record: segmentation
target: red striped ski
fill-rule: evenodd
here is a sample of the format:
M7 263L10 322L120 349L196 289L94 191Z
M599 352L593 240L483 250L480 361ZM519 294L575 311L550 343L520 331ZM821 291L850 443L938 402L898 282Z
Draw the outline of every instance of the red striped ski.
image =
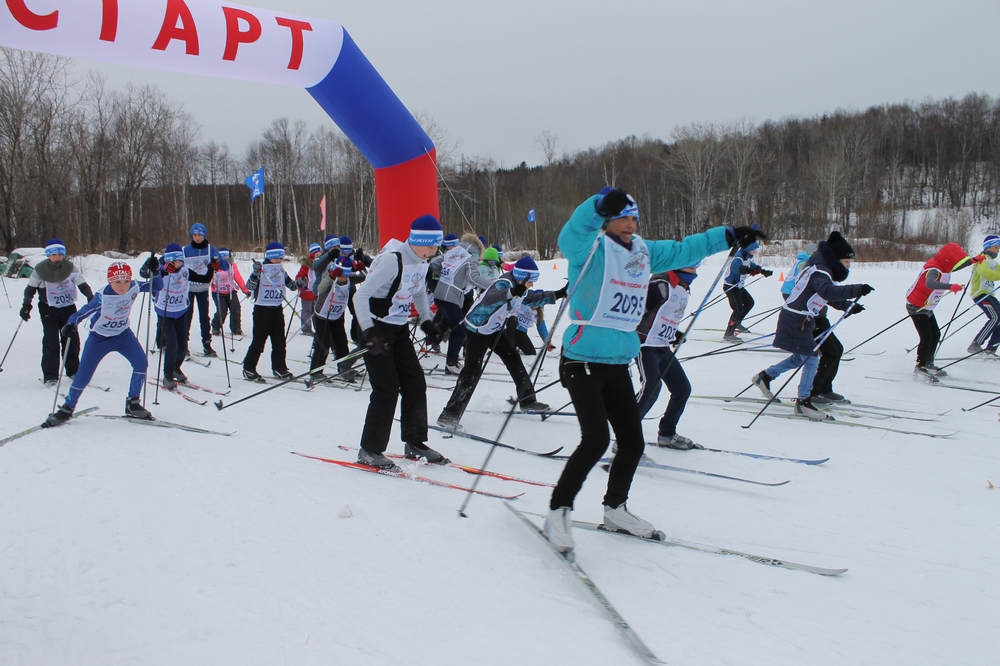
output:
M308 455L296 452L291 452L292 454L307 458L337 465L392 477L417 481L433 485L505 500L514 500L525 494L506 495L498 494L440 481L425 477L412 475L408 473L376 468L357 463Z

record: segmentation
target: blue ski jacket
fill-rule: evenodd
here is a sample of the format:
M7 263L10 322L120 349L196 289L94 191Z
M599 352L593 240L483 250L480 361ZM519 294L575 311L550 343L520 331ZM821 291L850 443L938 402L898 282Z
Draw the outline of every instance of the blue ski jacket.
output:
M569 313L573 320L588 320L594 314L604 282L605 261L603 243L597 242L592 261L577 285L577 281L606 219L597 213L596 202L599 197L595 195L584 202L577 208L559 234L558 245L562 253L570 261L568 275L570 288L576 287L570 298ZM563 336L562 355L568 359L612 365L626 365L640 354L640 342L637 332L573 324L568 327ZM729 248L725 227L715 227L705 232L691 235L680 241L666 240L646 242L650 255L651 273L659 273L693 265L707 256Z

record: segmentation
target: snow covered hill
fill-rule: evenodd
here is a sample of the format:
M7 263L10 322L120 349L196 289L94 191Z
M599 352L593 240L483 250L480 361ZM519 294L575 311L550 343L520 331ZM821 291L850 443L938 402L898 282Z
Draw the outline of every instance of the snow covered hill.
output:
M157 418L236 434L225 438L83 416L56 430L40 431L0 449L0 665L351 664L640 664L584 586L495 499L473 495L464 519L457 514L465 493L371 474L292 455L292 451L353 462L362 428L368 392L292 385L223 411L150 390L146 403ZM915 330L906 320L843 362L834 388L858 403L912 410L925 421L857 415L837 419L950 437L940 438L767 417L745 430L758 406L692 398L678 431L709 447L830 461L818 467L700 451L646 450L658 463L787 485L768 487L640 467L628 507L675 538L850 571L833 579L728 557L577 530L578 562L661 660L675 664L799 665L986 664L997 654L1000 545L998 526L1000 459L996 438L999 405L963 412L990 395L911 382ZM53 392L38 382L41 327L36 313L20 330L0 376L0 438L41 422L53 406ZM863 302L868 310L836 329L847 349L904 316L903 298L917 265L855 265L850 278L877 287ZM748 386L752 375L783 357L773 353L744 351L685 362L696 395L734 395ZM501 440L524 449L572 451L580 434L575 418L515 415ZM493 438L504 420L505 399L514 389L494 360L462 423L471 432ZM85 391L79 407L100 406L100 414L122 414L129 369L123 358L109 356L93 380L111 391ZM489 469L545 483L555 483L563 463L498 449ZM522 496L513 504L526 511L547 511L550 488L482 477L479 489ZM969 360L948 369L957 384L1000 392L999 365ZM488 446L431 431L429 443L458 463L479 467ZM575 519L599 522L607 474L596 467L577 500ZM13 308L0 300L0 342L5 350L17 327L23 280L6 280ZM191 382L226 391L226 365L221 358L207 367L185 364ZM780 304L777 276L791 262L781 262L775 276L750 286L759 313ZM407 472L467 486L476 479L460 470L405 464ZM682 357L721 348L721 331L695 329ZM289 368L304 373L311 339L295 334L289 342ZM962 356L981 319L944 343L941 356ZM722 257L707 261L694 285L693 309L712 282ZM561 287L567 265L561 261L542 263L541 287ZM697 329L722 329L729 311L725 302L705 311ZM110 259L92 255L83 261L91 286L99 288ZM226 404L259 390L229 364L233 387ZM447 390L430 387L427 398L432 422L450 397ZM569 400L558 384L538 397L556 408ZM957 297L948 296L937 311L942 324L952 315ZM542 367L540 384L556 379L557 357ZM228 358L242 360L248 339L236 343ZM453 381L435 372L427 383L446 388ZM647 437L655 440L656 418L644 422ZM667 400L665 391L650 416L660 417ZM752 330L773 333L774 316ZM258 369L268 376L267 351Z

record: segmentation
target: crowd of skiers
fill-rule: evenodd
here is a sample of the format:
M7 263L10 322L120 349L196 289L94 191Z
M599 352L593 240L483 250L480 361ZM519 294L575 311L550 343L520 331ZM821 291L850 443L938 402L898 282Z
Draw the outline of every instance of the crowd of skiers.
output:
M627 510L628 491L645 446L641 423L665 384L671 397L658 425L657 445L683 450L701 447L676 429L693 389L676 355L692 285L703 258L729 249L730 257L720 274L732 313L722 340L739 345L744 321L754 305L746 277L773 275L753 260L764 233L755 226L718 227L678 240L644 240L639 234L638 204L624 190L605 188L579 205L559 234L559 248L569 262L568 283L556 291L536 290L539 268L529 255L504 265L501 249L472 234L444 234L439 220L427 214L413 221L407 239L391 241L373 258L354 248L350 238L331 235L310 247L294 278L285 271L285 247L272 241L245 281L227 249L209 244L204 224L192 225L188 246L172 243L142 264L137 282L127 264L117 261L108 268L107 285L94 294L58 239L51 239L28 281L20 316L27 322L37 293L42 326L42 382L54 387L64 374L73 381L64 403L45 420L48 427L68 421L101 359L116 350L133 365L124 414L139 419L152 418L139 399L147 375L147 353L130 329L130 313L139 295L148 293L155 314L162 386L169 391L188 381L183 371L192 324L197 312L203 357L216 357L211 338L222 335L227 318L231 336L243 336L240 294L253 304L251 343L241 364L245 380L266 382L256 367L268 341L272 376L287 381L285 308L293 291L300 305L300 332L313 338L308 386L332 379L324 373L331 350L337 362L335 379L352 383L360 375L355 363L362 358L372 391L360 443L359 463L382 469L399 470L385 454L398 402L404 455L442 464L447 458L427 446L428 421L425 374L419 362L411 326L420 331L429 350L446 343L445 372L457 375L456 385L436 424L456 431L490 356L496 354L512 377L520 410L545 413L551 408L538 400L520 355L537 353L526 332L534 326L548 343L542 307L567 298L569 317L562 339L558 374L574 405L582 434L553 491L544 533L560 551L572 550L571 510L586 477L606 453L613 429L617 446L604 499L604 526L646 537L654 535L653 525ZM811 419L826 418L822 405L849 401L832 388L844 350L834 331L843 319L865 311L859 300L874 290L869 284L846 284L855 251L846 238L836 231L798 255L781 287L783 299L772 344L791 355L754 375L751 382L769 399L774 399L771 383L788 371L800 372L795 413ZM1000 303L994 295L1000 276L1000 236L989 235L974 258L954 242L943 246L924 266L905 296L905 308L919 336L914 377L932 383L946 373L933 362L941 335L933 310L946 294L964 291L951 274L972 265L971 295L988 319L968 348L969 353L994 355L1000 345ZM90 317L91 331L81 354L77 325ZM628 369L638 363L641 385L637 395ZM831 307L845 313L833 324L827 314ZM78 312L78 291L88 300Z

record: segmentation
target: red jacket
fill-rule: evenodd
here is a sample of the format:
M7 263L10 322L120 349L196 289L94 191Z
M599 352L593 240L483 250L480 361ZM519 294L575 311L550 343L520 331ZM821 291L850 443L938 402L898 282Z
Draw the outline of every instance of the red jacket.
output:
M310 275L311 265L309 266L302 264L299 271L296 276L296 281L304 277L308 277L310 281L308 285L300 290L300 299L306 301L312 301L316 300L316 295L311 289L312 276Z
M907 292L907 302L915 307L920 308L932 309L944 294L944 290L932 290L926 283L927 272L931 269L937 269L942 275L940 282L949 282L951 272L957 268L962 261L969 259L966 251L956 243L948 243L939 250L937 254L925 263L916 281Z

